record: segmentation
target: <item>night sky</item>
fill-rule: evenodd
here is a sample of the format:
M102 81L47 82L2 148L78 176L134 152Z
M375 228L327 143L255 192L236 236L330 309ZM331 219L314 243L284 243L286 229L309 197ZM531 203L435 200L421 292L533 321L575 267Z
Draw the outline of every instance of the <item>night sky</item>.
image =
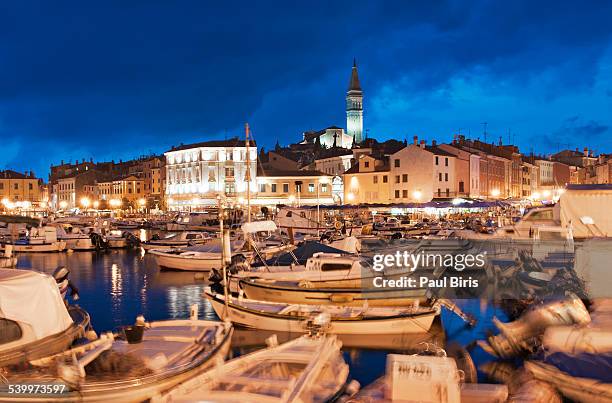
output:
M612 152L612 2L513 1L497 2L371 1L365 2L168 1L41 2L5 1L0 7L0 169L32 170L46 178L50 164L77 159L117 160L166 151L171 145L242 135L244 122L249 121L256 141L270 149L278 139L282 145L299 140L303 131L332 125L345 126L344 98L353 58L357 58L364 95L364 127L371 137L409 139L415 134L428 140L449 141L459 129L466 135L483 138L483 122L488 122L488 141L511 138L525 152L552 153L559 149L589 146L597 152Z

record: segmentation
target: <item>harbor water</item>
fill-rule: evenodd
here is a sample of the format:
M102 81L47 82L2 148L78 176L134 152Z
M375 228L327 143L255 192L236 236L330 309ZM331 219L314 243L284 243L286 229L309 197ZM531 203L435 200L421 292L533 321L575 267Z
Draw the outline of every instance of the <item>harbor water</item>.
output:
M148 320L188 318L191 304L198 304L200 318L216 320L217 316L208 302L202 295L207 283L205 279L196 279L193 272L160 271L152 257L140 249L128 250L112 250L100 252L84 252L41 254L19 254L18 268L35 270L51 274L57 267L66 266L71 271L70 279L79 289L80 299L75 302L90 313L93 326L98 333L114 329L119 326L134 323L136 317L141 314ZM364 337L347 336L342 338L345 357L351 368L351 376L364 386L384 374L387 353L413 351L424 346L423 342L435 342L442 345L456 342L462 346L472 346L475 340L486 339L487 332L495 328L491 320L495 316L504 321L508 320L503 311L492 304L479 299L464 299L455 301L461 309L477 318L477 325L469 328L463 320L450 312L443 310L439 323L428 335L383 337L370 336ZM263 345L270 333L254 330L237 330L234 337L232 354L237 355ZM469 349L476 366L494 359L478 347ZM278 335L279 341L298 335Z

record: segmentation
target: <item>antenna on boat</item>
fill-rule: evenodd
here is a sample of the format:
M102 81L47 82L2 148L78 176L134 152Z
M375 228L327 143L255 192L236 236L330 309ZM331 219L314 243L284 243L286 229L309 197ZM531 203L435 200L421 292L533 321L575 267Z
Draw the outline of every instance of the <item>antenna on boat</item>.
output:
M246 151L246 169L245 178L247 182L247 222L251 223L251 215L250 194L250 184L251 180L250 163L250 157L249 124L245 122Z

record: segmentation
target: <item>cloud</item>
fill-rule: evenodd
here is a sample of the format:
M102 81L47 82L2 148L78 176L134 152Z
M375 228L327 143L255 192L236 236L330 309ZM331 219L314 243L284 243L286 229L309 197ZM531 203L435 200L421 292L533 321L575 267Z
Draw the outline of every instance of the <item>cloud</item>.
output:
M299 140L301 131L344 123L344 98L353 56L357 56L365 99L365 126L374 135L402 137L416 132L443 138L459 128L480 132L480 122L489 121L492 132L503 133L509 128L526 138L551 133L563 125L562 117L580 114L586 127L591 121L610 127L610 49L612 3L582 4L558 2L476 2L468 4L451 0L438 2L352 1L293 3L200 2L129 4L110 1L103 4L48 2L14 2L4 6L0 19L0 74L7 79L0 81L0 137L39 151L38 159L21 158L14 153L0 154L0 164L46 172L50 163L69 158L124 159L151 151L164 152L170 145L241 133L244 122L249 120L260 144L272 146L279 137L282 143ZM598 147L609 145L601 134Z

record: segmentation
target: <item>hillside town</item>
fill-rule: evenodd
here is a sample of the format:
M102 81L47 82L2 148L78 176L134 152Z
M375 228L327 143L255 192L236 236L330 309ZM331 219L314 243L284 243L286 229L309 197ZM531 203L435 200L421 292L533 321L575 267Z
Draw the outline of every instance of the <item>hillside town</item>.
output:
M175 146L160 155L143 156L133 160L96 162L92 160L64 161L50 167L48 178L36 177L33 172L0 171L0 198L4 210L34 211L85 209L144 211L195 211L217 203L217 196L221 195L243 205L249 191L251 204L256 206L293 205L338 205L424 203L437 200L470 199L556 200L566 184L612 184L612 154L596 153L590 148L563 150L548 156L523 152L516 146L504 143L501 135L493 142L456 133L450 143L425 140L417 137L380 141L364 135L363 91L360 84L357 65L353 63L346 98L346 128L332 126L316 131L306 131L292 144L276 146L268 150L241 134L229 139L217 139ZM491 139L497 136L485 132L483 138Z

